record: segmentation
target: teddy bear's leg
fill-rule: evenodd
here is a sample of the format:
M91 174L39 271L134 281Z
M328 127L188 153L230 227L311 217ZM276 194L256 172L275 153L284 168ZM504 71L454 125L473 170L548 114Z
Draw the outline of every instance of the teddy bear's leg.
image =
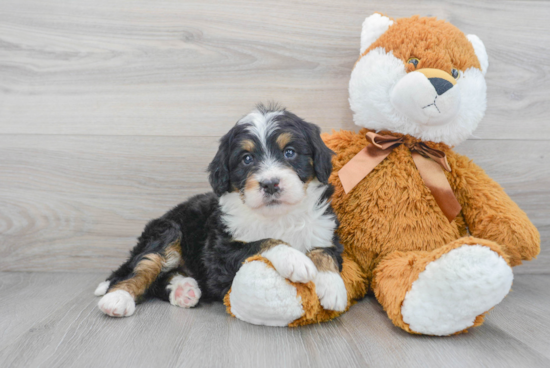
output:
M310 282L306 284L292 282L280 276L268 260L260 256L255 256L248 259L238 272L233 281L232 287L223 300L230 314L244 321L254 324L272 326L296 326L327 321L332 319L343 313L323 309L316 294L314 282ZM366 291L364 276L355 262L345 256L341 275L346 287L348 298L347 310L352 301L364 295Z
M414 333L442 336L465 332L467 328L481 325L486 312L502 301L510 290L513 276L508 257L498 244L490 241L469 237L459 239L443 247L430 252L419 251L391 253L383 259L375 269L373 287L376 296L395 325L409 332Z

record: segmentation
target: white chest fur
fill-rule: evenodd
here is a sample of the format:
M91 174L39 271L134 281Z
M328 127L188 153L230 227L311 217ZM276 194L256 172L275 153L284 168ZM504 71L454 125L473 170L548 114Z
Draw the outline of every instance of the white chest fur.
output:
M220 197L220 203L223 215L222 220L228 228L234 239L239 241L250 242L270 238L281 240L289 244L294 248L305 253L314 248L322 248L332 246L333 235L336 228L336 221L334 215L324 213L329 205L328 201L318 202L325 189L325 186L315 180L308 186L306 197L299 203L295 205L284 215L269 217L260 215L252 209L243 203L239 193L228 193Z

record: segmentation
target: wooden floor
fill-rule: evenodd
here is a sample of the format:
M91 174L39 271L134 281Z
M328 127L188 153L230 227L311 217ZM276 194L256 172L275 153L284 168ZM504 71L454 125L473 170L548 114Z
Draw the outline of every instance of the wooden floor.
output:
M103 274L23 273L0 273L0 367L225 367L315 367L515 367L550 367L550 316L548 312L550 275L521 275L516 277L512 293L490 313L485 324L462 335L442 338L410 335L393 326L378 303L369 296L352 307L350 311L332 322L300 328L269 328L250 325L227 315L221 303L200 306L189 310L178 308L157 300L147 302L139 306L135 315L129 318L117 319L105 316L96 307L98 299L91 294Z

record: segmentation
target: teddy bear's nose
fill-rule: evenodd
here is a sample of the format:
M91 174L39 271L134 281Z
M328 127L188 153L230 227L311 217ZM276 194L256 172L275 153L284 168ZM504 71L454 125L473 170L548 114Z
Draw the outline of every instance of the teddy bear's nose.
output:
M447 80L446 79L434 77L435 78L428 78L428 79L435 89L438 95L441 95L448 91L449 89L453 87L453 84Z

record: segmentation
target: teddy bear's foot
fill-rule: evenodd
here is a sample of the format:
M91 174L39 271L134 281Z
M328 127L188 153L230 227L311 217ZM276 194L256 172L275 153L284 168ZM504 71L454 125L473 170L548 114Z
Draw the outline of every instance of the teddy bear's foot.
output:
M401 310L404 322L408 324L413 332L432 335L448 335L459 332L474 325L477 317L500 303L510 290L513 278L512 270L505 260L496 252L487 247L479 245L464 245L454 249L428 264L423 272L421 272L404 299Z
M315 279L320 284L324 283L317 292L315 282L302 283L293 282L281 276L270 261L264 257L257 255L248 259L241 267L233 281L232 288L223 299L229 313L244 321L254 324L272 326L286 326L293 327L329 321L339 316L349 307L353 300L363 296L366 292L365 275L354 261L344 254L342 270L338 280L330 279L325 280ZM345 290L340 289L335 295L325 289L331 285L338 288L338 281L344 282ZM318 293L322 295L326 309L322 305Z
M252 324L271 326L285 326L298 319L304 314L301 298L297 295L297 289L278 273L273 267L262 261L252 261L244 264L237 273L233 281L229 297L228 310L237 318Z

